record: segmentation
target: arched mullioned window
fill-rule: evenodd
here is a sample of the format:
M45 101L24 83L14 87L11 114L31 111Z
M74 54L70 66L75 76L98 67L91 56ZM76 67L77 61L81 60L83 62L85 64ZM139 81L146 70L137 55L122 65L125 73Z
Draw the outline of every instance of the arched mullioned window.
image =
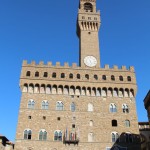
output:
M35 77L39 77L39 72L37 70L35 73Z
M47 140L47 134L46 130L42 130L44 129L40 130L39 135L39 140Z
M54 141L62 141L62 132L59 130L58 130L54 132Z
M129 120L125 120L125 125L126 127L130 127L130 121Z
M129 108L127 104L123 104L122 107L123 113L129 113Z
M91 3L85 3L84 6L84 10L87 11L93 12L93 7Z
M30 109L34 109L35 104L34 99L33 101L32 99L28 101L28 108Z
M24 129L24 139L31 140L32 135L32 131L30 129L26 129L25 131Z
M62 102L60 101L56 103L56 110L59 110L60 111L64 109L64 106Z
M29 72L28 70L26 73L26 77L27 75L29 77L31 74L30 70Z
M48 101L42 101L42 109L48 109L49 105Z
M109 107L110 112L113 113L117 112L117 108L115 104L113 103L111 103Z
M119 138L119 134L117 132L113 132L111 133L112 141L112 142L116 142Z
M71 110L73 113L76 109L75 103L73 101L71 104Z

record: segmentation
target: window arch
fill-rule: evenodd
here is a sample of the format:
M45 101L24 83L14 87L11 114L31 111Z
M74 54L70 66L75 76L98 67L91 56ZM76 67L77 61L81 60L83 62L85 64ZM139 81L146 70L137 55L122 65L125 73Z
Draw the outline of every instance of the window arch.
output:
M61 78L65 78L65 74L63 73L61 73Z
M71 104L71 110L73 113L76 109L75 103L73 101Z
M117 108L115 104L113 103L111 103L109 107L110 112L113 113L117 112Z
M130 127L130 121L129 120L125 120L125 125L126 127Z
M70 80L71 79L73 79L73 74L71 72L69 75Z
M86 73L85 77L88 81L89 79L89 75L87 74Z
M52 78L56 78L56 73L54 71L52 74Z
M113 127L117 127L118 123L117 125L117 120L112 120L112 125Z
M58 130L54 132L54 141L62 141L62 132L59 130Z
M102 79L105 80L106 80L106 75L102 75Z
M119 138L119 134L117 132L113 132L111 133L112 141L112 142L116 142Z
M131 82L131 76L128 76L127 79L127 81Z
M85 11L89 11L93 12L93 7L91 3L85 3L84 5L84 9Z
M93 126L93 120L90 120L89 125L89 126Z
M129 113L129 108L127 104L123 104L122 107L123 113Z
M28 92L28 84L25 83L23 87L23 91L22 89L23 92Z
M42 129L41 131L40 129L39 136L39 140L47 140L47 134L46 130Z
M88 111L91 112L93 111L93 104L89 103L88 106Z
M33 101L32 99L28 101L28 108L30 109L34 109L35 104L34 99Z
M42 101L42 109L48 109L49 105L48 101Z
M113 75L111 75L111 80L114 81L115 81L115 76Z
M56 104L56 110L59 110L60 111L64 109L64 106L62 102L60 101L59 100Z
M80 79L80 74L77 74L77 79Z
M48 77L48 73L46 72L45 71L43 77Z
M93 133L89 133L88 136L88 142L93 142L94 138L94 137Z
M26 73L26 77L27 75L29 77L31 74L30 70L29 72L28 70Z
M39 72L37 70L35 73L35 77L39 77Z
M123 81L123 76L119 76L119 80L122 81Z
M96 75L94 75L94 79L97 80L98 80L98 76Z
M24 129L24 139L32 140L31 139L32 135L32 131L30 129L26 129L25 131Z

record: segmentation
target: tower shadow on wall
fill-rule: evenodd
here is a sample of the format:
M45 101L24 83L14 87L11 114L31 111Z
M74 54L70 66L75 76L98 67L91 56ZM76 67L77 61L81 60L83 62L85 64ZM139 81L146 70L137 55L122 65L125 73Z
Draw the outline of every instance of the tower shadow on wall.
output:
M142 142L141 140L141 136L138 134L125 133L121 133L121 135L119 137L114 143L110 150L141 150L141 142ZM113 142L113 137L112 140Z

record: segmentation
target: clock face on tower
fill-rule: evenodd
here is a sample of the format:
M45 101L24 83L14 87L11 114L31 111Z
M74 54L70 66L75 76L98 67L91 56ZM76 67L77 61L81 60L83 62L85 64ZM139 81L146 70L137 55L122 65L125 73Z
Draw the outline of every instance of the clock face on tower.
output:
M97 62L96 58L93 56L86 56L84 59L84 61L85 65L89 67L93 67L96 66Z

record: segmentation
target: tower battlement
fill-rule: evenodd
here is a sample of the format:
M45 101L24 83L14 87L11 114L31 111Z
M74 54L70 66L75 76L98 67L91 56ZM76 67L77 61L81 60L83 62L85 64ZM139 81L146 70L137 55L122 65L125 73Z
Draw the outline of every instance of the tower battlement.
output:
M68 62L65 62L64 65L60 65L62 64L60 62L56 62L54 66L52 63L53 62L48 61L45 65L44 61L41 61L37 63L35 61L31 61L30 63L26 60L24 60L22 66L25 67L54 67L58 68L56 67L65 68L73 68L82 69L82 67L78 66L77 63L72 63L71 67ZM90 69L95 70L104 70L119 71L126 71L135 72L134 66L129 66L129 68L128 68L125 66L124 65L120 67L116 65L115 65L112 67L111 67L107 64L105 64L103 68L98 68L100 69L96 68L95 69L93 68ZM85 66L84 69L86 69Z

